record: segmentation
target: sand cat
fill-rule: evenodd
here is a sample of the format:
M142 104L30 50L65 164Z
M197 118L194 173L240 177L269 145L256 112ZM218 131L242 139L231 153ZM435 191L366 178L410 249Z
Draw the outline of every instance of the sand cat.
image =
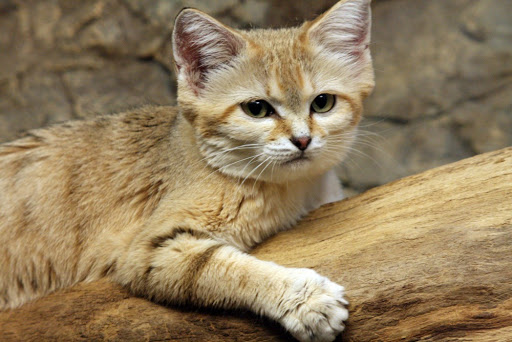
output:
M343 288L311 270L286 268L245 254L256 244L280 231L291 227L303 216L320 205L341 199L341 189L332 168L341 162L352 142L362 111L362 101L373 89L373 73L369 48L370 30L370 0L341 1L315 20L294 28L272 30L256 29L245 31L232 29L196 9L184 9L176 18L173 34L173 51L178 84L178 107L147 107L86 121L76 121L32 131L23 138L0 146L0 309L13 308L57 289L105 277L126 287L135 294L162 303L247 309L280 322L293 336L302 341L331 341L341 331L348 316Z

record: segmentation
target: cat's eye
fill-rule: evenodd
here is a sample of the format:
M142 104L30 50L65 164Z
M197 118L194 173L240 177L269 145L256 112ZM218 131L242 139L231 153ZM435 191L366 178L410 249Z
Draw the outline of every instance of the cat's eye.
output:
M311 105L311 111L318 113L324 113L329 111L334 107L335 101L335 96L331 94L319 94L313 101Z
M262 118L270 115L275 113L275 112L271 105L267 102L263 100L254 100L256 101L245 102L247 103L242 103L241 106L244 112L248 115L257 118Z

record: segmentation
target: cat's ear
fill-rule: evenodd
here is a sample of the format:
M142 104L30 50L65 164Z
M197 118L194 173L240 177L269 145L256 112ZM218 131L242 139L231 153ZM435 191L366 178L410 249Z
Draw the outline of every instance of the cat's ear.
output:
M246 43L244 39L236 32L206 14L194 9L187 8L181 11L176 18L173 33L173 52L176 70L179 78L184 77L196 94L204 88L207 74L213 70L227 65L239 55Z
M371 0L342 0L312 22L307 23L307 33L311 42L312 42L339 58L351 63L355 63L361 61L365 56L369 56L367 52L369 48L371 24L371 10L370 6Z

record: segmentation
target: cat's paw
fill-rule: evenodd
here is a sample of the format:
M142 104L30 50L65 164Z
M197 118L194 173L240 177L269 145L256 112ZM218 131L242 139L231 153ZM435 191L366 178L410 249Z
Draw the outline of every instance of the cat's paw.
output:
M292 283L282 303L285 310L280 322L294 337L300 341L333 341L340 332L344 331L344 326L343 322L348 319L348 311L345 306L349 304L344 298L344 288L319 275L314 271L307 269L293 269L292 272Z

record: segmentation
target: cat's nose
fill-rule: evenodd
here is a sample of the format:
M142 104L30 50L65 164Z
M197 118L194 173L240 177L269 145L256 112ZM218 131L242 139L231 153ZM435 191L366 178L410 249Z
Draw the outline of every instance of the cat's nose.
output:
M311 137L307 136L303 136L299 137L293 137L290 139L293 144L300 150L303 151L307 148L311 141Z

